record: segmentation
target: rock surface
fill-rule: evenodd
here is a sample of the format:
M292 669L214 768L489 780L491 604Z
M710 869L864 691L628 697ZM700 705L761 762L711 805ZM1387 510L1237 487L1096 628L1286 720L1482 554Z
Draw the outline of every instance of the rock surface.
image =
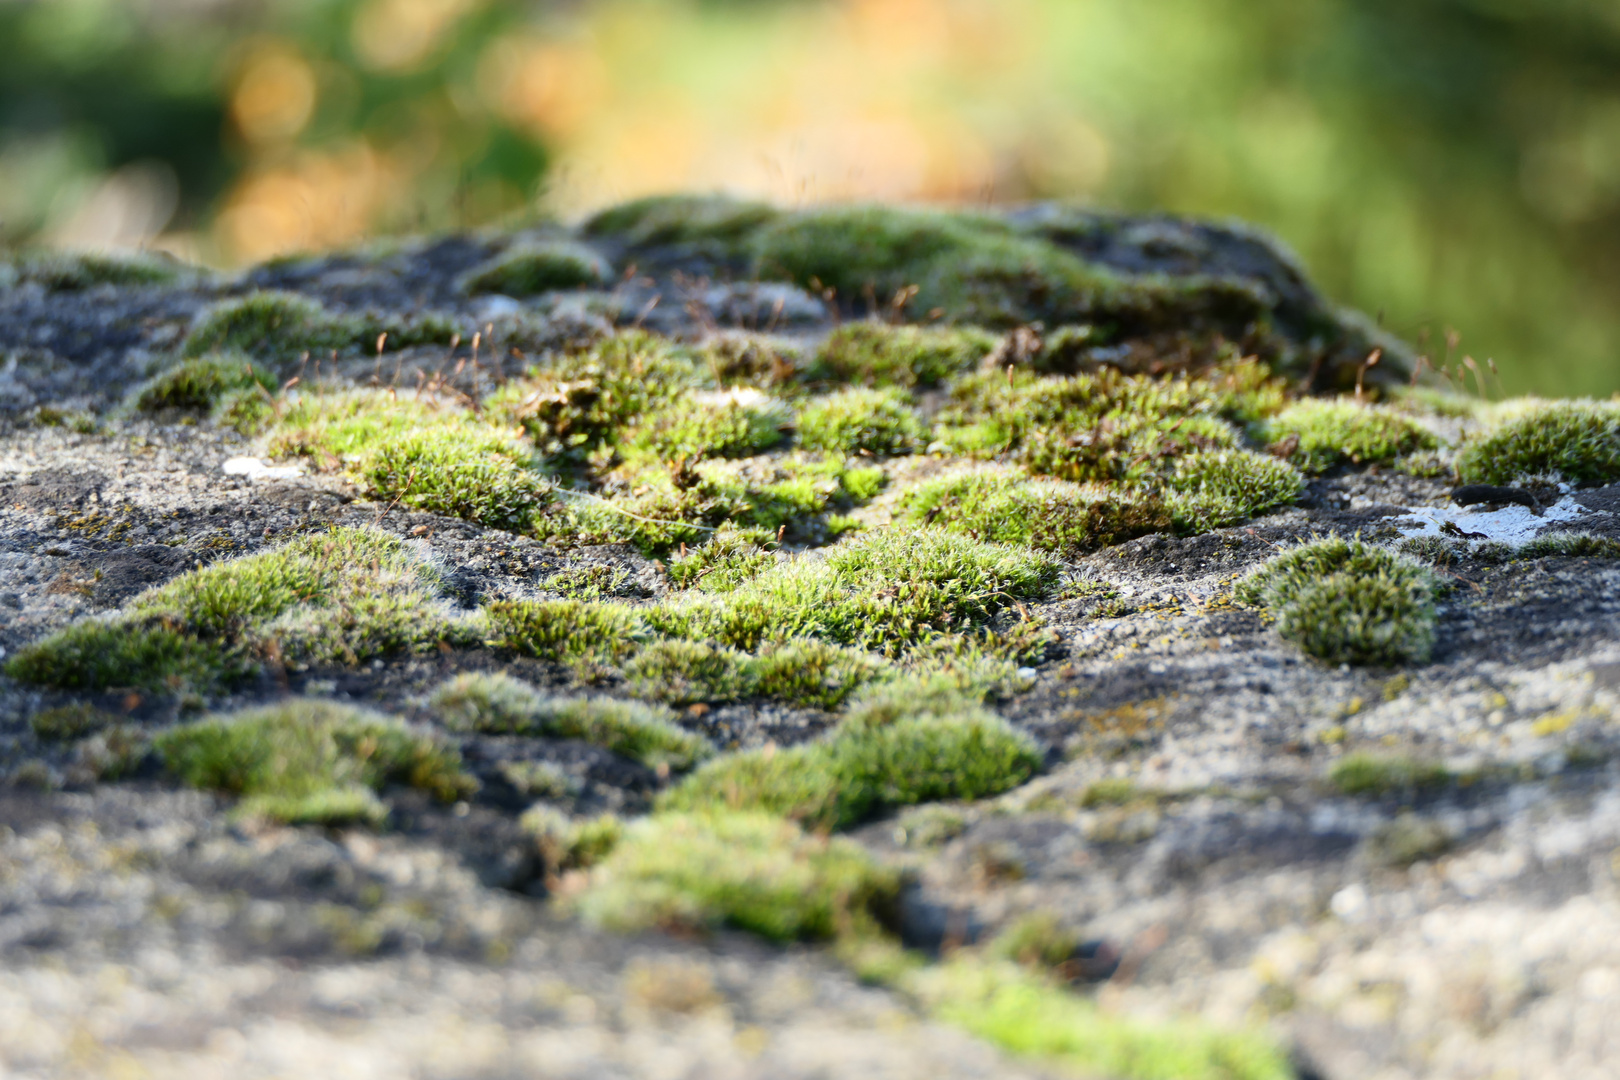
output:
M1103 589L1031 605L1059 640L995 709L1046 752L1046 770L1008 794L956 806L932 829L922 808L880 816L850 834L877 858L913 874L900 932L925 953L981 941L1030 912L1052 912L1094 944L1076 991L1118 1015L1262 1027L1293 1054L1302 1074L1327 1078L1612 1076L1620 1048L1620 562L1598 557L1486 558L1465 544L1446 566L1431 661L1398 669L1326 664L1279 637L1265 616L1231 602L1231 583L1291 541L1330 531L1393 540L1454 529L1523 541L1545 530L1620 537L1620 485L1570 489L1555 506L1457 505L1450 480L1355 464L1315 477L1294 505L1201 536L1149 535L1066 560L1067 572ZM903 995L863 984L820 949L768 946L742 934L617 936L585 925L547 897L546 873L500 768L516 760L551 762L578 780L571 813L645 813L668 775L580 740L454 735L481 793L451 807L392 791L387 829L272 826L231 817L228 798L182 789L147 758L120 777L112 737L46 741L29 724L44 709L86 701L139 731L172 725L196 704L146 690L50 690L6 678L0 693L0 1071L19 1076L283 1076L985 1077L1053 1074L927 1018ZM455 282L512 241L459 236L384 252L285 261L230 280L187 273L174 283L52 291L25 278L0 294L0 649L7 655L188 571L336 524L375 528L406 538L442 569L461 607L545 595L541 582L565 568L609 566L630 604L668 595L663 565L627 544L569 546L371 499L345 475L269 459L263 442L219 425L120 409L131 388L166 363L210 303L268 288L308 293L332 310L447 315L465 334L458 345L306 358L277 373L416 387L448 367L475 393L552 351L630 323L689 338L740 325L814 339L859 311L790 283L728 282L723 260L689 246L602 239L599 251L627 276L616 291L467 296ZM218 710L297 693L353 700L435 726L425 694L455 671L505 669L545 688L576 685L563 666L475 646L269 675L205 704ZM1290 319L1321 306L1289 264L1247 236L1153 219L1125 224L1086 253L1131 273L1232 271L1272 288ZM683 712L683 723L726 748L799 744L836 722L815 709L749 700ZM1427 763L1450 779L1348 789L1333 770L1355 755ZM1473 421L1434 419L1454 439ZM859 513L882 528L883 499Z

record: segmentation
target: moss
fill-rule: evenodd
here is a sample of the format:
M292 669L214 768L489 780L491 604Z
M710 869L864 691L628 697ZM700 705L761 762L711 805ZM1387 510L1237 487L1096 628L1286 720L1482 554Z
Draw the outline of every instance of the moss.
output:
M838 708L853 694L885 671L882 663L868 654L812 640L796 640L768 647L748 665L751 694L792 704L830 710Z
M1298 402L1258 426L1261 439L1286 451L1290 459L1307 473L1318 474L1341 464L1367 464L1393 461L1399 456L1434 449L1438 443L1433 433L1409 417L1385 408L1344 400L1307 399Z
M180 276L182 265L165 256L149 254L125 254L73 253L54 251L33 251L14 255L8 261L0 255L0 266L6 261L12 262L18 280L37 283L51 291L77 291L100 285L129 286L172 285Z
M1600 484L1620 478L1620 405L1610 402L1568 401L1531 405L1484 436L1467 444L1458 455L1455 470L1463 483L1509 484L1531 476L1551 474L1574 484Z
M893 325L872 321L859 321L837 328L822 342L815 355L811 378L874 387L933 388L975 367L997 345L995 336L975 329Z
M1091 783L1087 786L1080 799L1081 808L1091 809L1107 806L1119 806L1128 805L1143 798L1143 794L1134 781L1128 778L1110 778Z
M1434 580L1430 572L1414 560L1362 541L1329 536L1301 544L1271 559L1239 583L1235 595L1242 602L1265 607L1275 615L1278 634L1301 645L1308 653L1333 663L1392 664L1427 661L1433 645L1435 631Z
M802 448L846 455L862 451L875 456L893 456L914 453L923 446L924 430L905 393L894 389L847 388L828 396L812 399L798 413L798 443Z
M21 682L67 690L103 690L111 688L134 688L160 693L180 693L190 690L208 691L241 678L243 663L226 649L168 625L88 620L64 628L39 641L25 646L6 662L5 673Z
M490 633L490 644L540 659L573 663L581 661L601 663L627 656L643 632L633 609L618 604L589 604L574 600L542 601L521 600L490 603L484 610Z
M496 293L517 297L529 296L546 291L607 285L613 281L614 273L611 264L587 245L565 240L541 240L515 244L499 255L467 272L458 281L458 290L470 294Z
M558 594L568 599L584 601L593 601L618 594L629 580L629 572L622 568L603 565L589 565L561 571L542 580L539 585L544 590Z
M1169 506L1178 527L1185 532L1199 532L1234 525L1266 510L1294 501L1305 491L1305 478L1289 463L1272 457L1239 450L1197 451L1178 458L1169 479Z
M371 498L515 532L531 531L553 501L553 485L538 474L513 462L509 456L467 444L458 428L450 427L441 430L429 429L381 444L366 456L357 471Z
M762 452L780 443L791 422L791 412L781 403L749 388L718 392L689 394L677 402L648 415L626 435L626 456L649 455L658 460L748 457Z
M637 695L678 705L698 703L725 703L745 696L750 688L748 657L734 650L695 641L664 640L653 642L641 649L624 667L626 680Z
M1587 532L1558 532L1540 535L1520 546L1514 554L1519 558L1576 557L1620 558L1620 540Z
M255 395L267 398L278 389L274 377L245 358L217 354L183 361L150 379L134 392L133 401L135 408L148 413L172 410L200 413L211 413L231 394L242 391L254 391Z
M708 741L677 726L670 710L638 703L597 698L552 697L542 694L535 687L502 673L463 673L439 685L429 700L434 711L455 729L487 733L544 736L583 740L651 767L683 772L713 754Z
M612 237L635 247L669 244L714 243L733 246L755 229L776 217L778 212L768 205L721 196L664 195L640 198L602 211L584 223L583 232L589 236Z
M859 846L847 840L806 835L791 823L762 814L661 814L630 824L614 851L598 868L578 906L587 921L623 932L654 928L706 931L730 926L779 941L824 939L872 926L897 902L899 874L874 863Z
M661 807L676 810L763 810L819 828L846 828L885 808L948 799L972 799L998 794L1026 781L1041 765L1041 755L1030 740L980 708L959 700L949 716L924 709L895 717L872 711L856 712L830 736L786 750L771 748L729 755L707 765L661 798Z
M1376 755L1367 753L1354 753L1344 757L1333 766L1329 774L1329 782L1344 795L1379 797L1390 794L1403 794L1409 796L1419 791L1446 786L1452 779L1450 772L1442 765L1406 757Z
M209 718L161 733L154 744L166 767L188 785L243 797L237 812L286 822L333 824L351 820L379 821L386 812L374 793L387 784L408 784L447 802L470 794L476 785L462 770L456 752L394 720L358 708L310 699L294 699L278 704Z
M752 580L776 562L775 556L760 545L761 537L747 533L728 525L720 528L704 543L687 551L669 562L667 570L670 586L680 589L700 588L705 592L717 594L729 592Z
M459 330L454 323L438 315L417 316L401 321L357 315L332 313L315 300L291 292L259 291L238 299L226 300L203 312L180 348L182 356L190 358L217 352L241 352L273 366L285 367L307 354L319 356L331 351L345 353L375 350L379 336L387 333L387 346L396 349L419 344L447 344Z
M1447 852L1453 845L1453 839L1449 830L1440 822L1421 818L1409 813L1402 813L1393 820L1382 825L1368 837L1366 850L1370 860L1376 865L1394 868L1406 868L1419 861L1431 860Z
M1284 1053L1261 1033L1208 1028L1194 1021L1154 1022L1125 1019L1099 1010L1093 1002L1066 992L1047 979L1007 963L995 964L966 953L942 965L907 972L899 983L923 1002L931 1014L1015 1054L1090 1074L1142 1080L1288 1080L1295 1075Z
M29 727L37 738L48 741L72 741L80 739L112 726L118 721L117 716L87 703L73 703L38 711L29 717Z
M535 839L548 870L553 874L592 868L606 858L617 848L624 835L625 823L615 815L607 814L584 820L574 820L554 808L542 805L533 808L522 816L521 824Z
M1053 970L1073 958L1080 943L1079 937L1048 911L1029 913L1016 919L995 936L986 949L986 953L992 958L1011 961L1030 967Z
M808 365L802 348L796 341L767 334L739 331L727 331L711 335L699 348L697 355L716 383L723 387L743 385L770 392L785 393L796 390L801 370Z
M922 482L904 492L899 504L902 520L949 529L980 540L1022 544L1072 557L1147 534L1170 529L1171 518L1158 499L1121 490L1052 481L1034 481L1008 472L980 471L957 473Z

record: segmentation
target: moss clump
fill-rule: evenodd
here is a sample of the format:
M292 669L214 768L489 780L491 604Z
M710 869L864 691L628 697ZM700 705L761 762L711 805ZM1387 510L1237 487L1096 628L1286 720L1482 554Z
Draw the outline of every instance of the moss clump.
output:
M670 586L681 589L701 588L705 592L719 594L732 591L757 577L776 562L776 557L760 545L762 537L752 536L728 525L720 528L704 543L669 561L667 570Z
M298 361L301 356L376 349L378 336L387 333L387 346L396 349L419 344L447 344L458 331L457 325L439 316L422 316L403 321L384 321L364 316L332 313L315 300L290 292L260 291L238 299L223 301L203 313L182 345L181 355L190 358L217 352L240 352L277 367Z
M48 741L71 741L80 739L113 726L118 722L119 717L86 703L74 703L38 711L29 717L29 727L37 738Z
M504 252L466 273L458 282L459 291L469 294L497 293L517 297L529 296L546 291L606 285L613 280L613 268L607 260L586 245L566 240L543 240L516 244Z
M693 597L647 609L646 617L655 630L668 636L701 639L751 651L766 641L813 638L890 656L945 634L972 630L1009 605L1043 596L1055 582L1059 565L1048 556L1013 546L984 543L938 531L891 528L839 544L819 560L795 559L781 564L722 597Z
M651 643L637 653L625 666L625 674L630 686L638 695L678 705L702 702L725 703L745 696L749 689L748 656L733 650L698 641L664 640Z
M612 813L585 820L576 820L550 806L539 805L526 812L521 819L522 826L534 836L549 872L555 874L591 868L599 863L614 851L624 836L625 823Z
M1409 757L1382 756L1365 753L1349 754L1335 764L1328 775L1330 784L1345 795L1379 797L1389 794L1412 794L1418 791L1443 787L1451 782L1453 776L1445 767L1437 763L1420 761Z
M590 565L562 571L543 579L540 584L542 589L559 594L565 598L583 601L593 601L617 594L624 588L629 580L629 572L622 568L602 565Z
M847 840L806 835L791 823L762 814L661 814L630 824L612 854L596 869L591 888L578 903L586 920L615 930L632 931L656 927L708 931L730 926L780 941L824 939L873 927L897 902L899 874L874 863L859 846Z
M627 456L650 456L657 460L748 457L778 445L791 423L791 413L782 403L747 388L718 392L701 392L688 395L678 402L647 416L626 435Z
M150 625L121 621L88 620L71 625L19 650L6 664L5 673L21 682L67 690L103 690L111 688L136 688L158 693L180 693L191 689L208 690L238 678L245 672L242 662L227 649L159 622Z
M998 794L1026 781L1041 765L1041 754L1029 739L973 703L960 699L946 712L924 706L895 717L880 710L857 710L831 736L786 750L767 749L729 755L704 767L662 798L661 807L677 810L763 810L819 828L846 828L885 808L946 799L972 799Z
M1028 967L1054 970L1073 958L1080 943L1079 936L1048 911L1029 913L1013 921L990 942L986 951L993 958L1013 961Z
M1158 499L1123 490L1053 481L1034 481L1009 472L981 471L960 473L925 481L906 491L899 503L904 520L948 529L981 540L1023 544L1068 556L1083 554L1153 532L1168 531L1172 519Z
M1581 557L1610 558L1620 558L1620 540L1585 532L1558 532L1538 536L1520 546L1513 554L1518 558Z
M1415 560L1361 541L1328 536L1303 543L1269 560L1237 585L1236 596L1241 602L1264 607L1274 614L1278 632L1313 655L1333 663L1392 664L1427 661L1435 636L1434 580L1430 572Z
M722 386L744 385L767 391L786 393L796 391L801 369L807 365L797 342L765 334L742 331L729 331L712 335L698 349L698 357L718 384Z
M654 768L684 771L713 754L708 741L679 727L669 710L640 703L596 698L550 697L530 685L503 673L463 673L438 686L429 700L432 708L455 729L493 733L580 739Z
M584 223L583 232L590 236L612 237L634 247L674 244L706 243L727 246L734 245L754 230L775 218L779 213L767 204L738 200L725 196L664 195L641 198L602 211Z
M1574 484L1600 484L1620 478L1620 405L1609 402L1568 401L1532 405L1482 438L1468 443L1457 456L1456 469L1462 483L1509 484L1527 477L1550 474Z
M831 710L840 707L852 694L883 673L884 667L880 661L864 653L813 640L795 640L768 647L749 664L748 674L752 694L793 704Z
M180 277L181 265L166 256L147 254L119 255L49 251L22 252L10 257L0 256L0 269L9 261L19 281L36 282L51 291L77 291L100 285L129 286L170 285Z
M508 455L469 446L455 427L439 430L428 429L380 445L366 456L357 471L372 498L514 532L531 532L553 501L552 484L531 470L514 463Z
M1363 464L1389 462L1402 455L1434 449L1438 444L1434 434L1411 418L1391 410L1347 400L1306 399L1298 402L1261 424L1259 430L1262 440L1275 445L1306 473L1318 474L1341 464Z
M1257 514L1297 499L1304 490L1305 478L1290 463L1268 456L1237 450L1196 451L1178 459L1168 481L1170 492L1167 502L1179 528L1189 532L1201 532L1237 524Z
M874 387L931 388L972 369L996 346L995 336L974 329L892 325L871 321L862 321L844 325L831 333L816 351L811 378Z
M466 796L477 786L462 770L457 753L426 736L415 734L398 721L359 709L324 701L295 699L279 704L206 719L162 733L153 743L168 769L188 785L243 797L238 813L292 823L334 824L352 820L378 822L387 812L374 793L387 784L401 784L425 790L445 802Z
M605 663L622 657L630 652L643 632L633 609L620 604L592 604L574 600L542 601L521 600L490 603L484 610L490 633L490 644L540 659L572 663Z
M229 398L245 391L268 400L277 388L274 377L243 357L212 355L183 361L147 381L134 393L133 404L138 410L151 413L173 410L198 413L211 413Z
M924 430L905 392L894 389L847 388L828 396L813 399L801 408L798 417L798 443L802 448L846 455L863 451L874 456L894 456L915 453L923 446Z

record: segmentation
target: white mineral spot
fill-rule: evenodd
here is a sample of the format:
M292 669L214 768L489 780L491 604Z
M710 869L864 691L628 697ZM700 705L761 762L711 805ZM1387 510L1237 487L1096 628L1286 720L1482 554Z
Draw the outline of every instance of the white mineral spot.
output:
M1480 534L1490 540L1515 544L1521 544L1532 539L1546 526L1574 521L1590 514L1567 494L1537 516L1527 507L1515 505L1492 511L1486 511L1460 507L1421 507L1409 509L1406 517L1392 521L1393 525L1407 536L1441 536L1441 526L1449 522L1462 532Z
M1021 667L1016 670L1016 675L1021 679L1032 679L1036 677L1037 672L1035 668L1029 667Z
M1357 883L1343 888L1334 894L1330 902L1330 908L1334 915L1348 922L1358 921L1366 914L1368 906L1368 896L1365 887Z
M238 456L225 460L222 471L227 475L245 476L251 479L284 479L302 476L302 468L296 465L282 466L271 466L253 457Z

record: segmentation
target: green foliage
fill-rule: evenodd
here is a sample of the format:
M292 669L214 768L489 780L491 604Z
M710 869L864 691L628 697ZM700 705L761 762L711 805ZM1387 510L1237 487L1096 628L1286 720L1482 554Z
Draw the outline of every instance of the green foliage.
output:
M638 695L680 706L700 702L723 703L745 696L749 689L748 658L735 650L711 645L700 641L660 640L646 645L625 666L624 672L630 686Z
M380 445L364 458L357 471L372 498L519 533L531 530L552 501L552 484L536 473L513 462L508 455L467 445L462 432L451 426L445 429L426 429Z
M542 580L540 584L542 589L559 594L568 599L592 601L617 593L629 579L628 571L622 568L603 565L589 565L561 571Z
M1239 450L1195 451L1178 459L1169 479L1169 507L1179 528L1193 533L1238 524L1260 512L1291 502L1304 492L1305 478L1290 464L1272 457Z
M729 248L755 229L778 216L778 211L766 204L736 199L721 195L662 195L641 198L601 211L584 224L585 235L611 237L634 247L666 244L717 243Z
M102 690L112 688L135 688L161 693L178 693L192 689L207 691L242 675L242 666L227 650L162 623L148 624L119 621L85 620L68 626L22 648L6 662L5 673L21 682L67 690Z
M841 839L807 835L792 823L761 814L708 813L704 814L659 814L630 824L613 852L598 868L578 907L588 921L622 932L656 928L705 931L731 926L779 941L823 939L869 928L897 902L899 874L874 863L857 844Z
M334 824L355 820L379 822L386 812L374 793L388 783L423 789L444 802L463 797L475 790L475 781L461 770L456 752L392 719L357 708L314 699L291 699L281 703L205 719L160 733L153 744L168 768L186 784L244 797L237 812L292 823Z
M618 604L594 604L573 600L543 601L519 600L491 602L484 610L490 633L490 644L540 659L573 663L603 663L622 657L631 651L642 631L634 609Z
M870 320L845 324L829 334L816 351L812 378L877 387L932 388L971 369L995 347L996 337L976 329L891 325Z
M386 346L395 349L421 344L446 344L458 331L456 326L440 317L420 316L402 321L383 321L355 315L331 313L319 302L296 293L262 290L240 298L223 301L202 313L181 347L182 356L190 358L217 352L240 352L282 369L305 354L318 355L335 350L341 353L375 350L378 336L387 333Z
M554 874L593 867L610 855L624 837L625 823L615 815L607 813L588 820L574 820L552 807L541 804L532 808L521 817L521 825L534 836L548 869Z
M571 241L552 239L517 243L497 256L466 273L458 282L459 291L470 294L497 293L515 297L522 297L553 290L606 285L613 280L613 269L606 259L586 245Z
M712 393L693 393L645 417L627 436L628 455L650 455L656 460L747 457L767 450L779 443L791 421L791 414L781 403L748 388Z
M758 539L727 524L721 527L704 543L671 560L668 565L668 579L671 586L679 589L699 588L708 593L730 592L756 577L776 562L775 556L760 546Z
M1392 461L1398 456L1436 448L1438 442L1432 432L1407 416L1380 406L1364 405L1351 400L1312 399L1297 402L1259 425L1260 436L1265 442L1286 444L1298 439L1290 459L1307 473L1318 474L1341 464L1366 464Z
M1556 532L1540 535L1520 546L1514 554L1519 558L1574 557L1620 558L1620 540L1587 532Z
M661 808L678 810L763 810L821 829L850 827L887 807L950 799L972 799L998 794L1026 781L1040 766L1043 758L1031 740L973 703L958 698L947 715L923 705L906 710L856 710L834 733L816 741L780 751L774 747L729 755L708 764L661 798Z
M503 673L462 673L440 685L429 699L433 709L451 728L495 734L539 735L583 740L651 767L683 771L711 755L712 749L706 740L679 727L669 710L640 703L599 698L549 697L528 684Z
M792 704L830 710L838 708L854 693L884 671L882 663L868 654L813 640L786 641L766 648L747 666L751 694Z
M1329 782L1344 795L1380 797L1389 794L1412 794L1418 791L1445 786L1453 779L1450 772L1442 765L1406 757L1383 756L1366 753L1353 753L1337 761L1329 773Z
M1567 401L1531 405L1483 437L1466 444L1457 456L1456 469L1462 483L1509 484L1530 476L1551 474L1573 484L1603 484L1620 477L1620 405L1612 402Z
M212 411L232 391L259 389L270 395L277 387L273 377L243 357L213 355L183 361L147 381L134 393L135 408L145 412L176 410L206 413Z
M958 473L927 480L903 492L899 505L903 520L945 528L980 540L1024 544L1070 557L1099 549L1149 533L1169 530L1171 519L1158 499L1115 488L1091 487L1057 481L1035 481L1007 472L979 471Z
M1072 958L1080 943L1078 934L1062 924L1051 912L1041 911L1019 917L1002 930L989 944L986 951L991 958L1014 961L1028 967L1043 968L1056 968Z
M1413 559L1364 542L1335 536L1316 539L1293 547L1267 561L1239 583L1234 593L1241 602L1264 607L1275 615L1277 632L1312 654L1333 663L1392 664L1427 661L1435 635L1434 580L1430 572Z
M114 715L87 703L71 703L35 712L29 718L30 729L37 738L48 741L71 741L83 738L114 725L119 719Z
M78 291L101 285L126 286L159 286L173 284L179 277L183 265L165 256L148 254L112 254L42 250L34 250L7 254L0 251L0 271L10 267L16 281L37 283L50 291ZM7 276L0 273L0 283Z
M853 387L810 400L798 413L798 443L802 448L844 455L864 451L875 456L893 456L914 453L923 446L924 430L905 392L895 389L872 389Z

